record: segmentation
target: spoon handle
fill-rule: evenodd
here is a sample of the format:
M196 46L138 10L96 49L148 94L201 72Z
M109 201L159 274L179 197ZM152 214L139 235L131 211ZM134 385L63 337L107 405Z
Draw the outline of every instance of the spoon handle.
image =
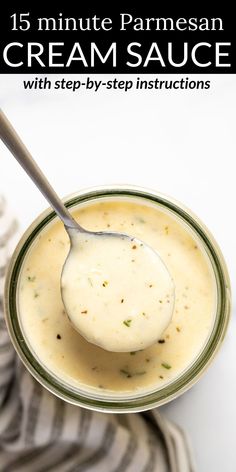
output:
M64 224L66 228L75 228L78 230L82 229L72 217L44 175L39 167L36 163L11 124L1 109L0 110L0 138L10 151L38 188L48 201Z

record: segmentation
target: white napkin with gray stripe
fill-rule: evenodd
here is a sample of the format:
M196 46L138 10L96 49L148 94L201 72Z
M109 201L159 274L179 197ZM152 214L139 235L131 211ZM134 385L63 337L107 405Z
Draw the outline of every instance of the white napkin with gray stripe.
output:
M3 317L3 292L5 268L12 249L12 237L15 231L16 223L7 210L4 200L0 196L0 472L194 472L191 455L185 434L175 425L159 414L158 409L142 414L106 414L94 412L71 405L59 399L46 390L30 375L16 355L9 338Z

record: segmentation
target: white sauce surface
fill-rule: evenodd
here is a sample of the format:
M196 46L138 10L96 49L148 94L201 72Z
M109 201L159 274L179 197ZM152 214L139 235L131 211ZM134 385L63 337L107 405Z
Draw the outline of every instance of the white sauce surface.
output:
M169 324L173 313L174 301L174 284L166 267L156 252L139 240L115 235L91 235L74 230L70 230L71 248L63 269L61 282L62 296L67 313L74 327L90 342L110 351L117 352L129 352L144 349L157 342Z
M173 278L175 285L175 303L174 312L171 322L158 341L150 347L137 352L120 353L107 351L86 341L72 326L65 312L60 291L60 278L62 269L70 247L69 239L61 223L56 219L36 239L27 253L21 271L18 289L18 303L20 320L26 340L39 360L49 371L69 384L87 391L91 389L111 395L125 395L150 391L161 387L180 375L194 360L201 351L207 340L215 317L216 287L213 271L199 240L195 238L181 220L156 205L151 205L140 199L122 200L118 199L99 201L81 206L73 214L83 226L93 231L103 230L124 232L140 239L159 252ZM138 251L134 250L134 258L138 256ZM129 333L130 328L123 326Z

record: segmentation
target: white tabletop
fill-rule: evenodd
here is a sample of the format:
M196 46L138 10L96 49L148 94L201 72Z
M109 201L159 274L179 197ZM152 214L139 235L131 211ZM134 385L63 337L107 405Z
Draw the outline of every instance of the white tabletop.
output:
M0 76L0 93L1 105L10 118L42 168L61 196L89 186L110 183L128 183L153 188L173 196L186 204L206 223L220 245L230 270L233 291L236 283L234 274L236 263L235 238L235 204L236 196L235 173L235 121L236 95L235 76L191 76L192 80L211 80L210 90L116 91L80 92L44 90L24 91L22 85L23 76L6 76ZM166 415L185 428L190 437L195 454L198 472L233 472L236 468L235 440L236 436L236 350L235 333L236 323L235 318L231 323L224 345L213 364L196 386L181 397L161 409ZM37 214L47 206L43 198L5 148L0 144L0 192L6 196L21 225L21 233ZM160 79L177 79L171 75ZM90 76L100 80L108 77Z

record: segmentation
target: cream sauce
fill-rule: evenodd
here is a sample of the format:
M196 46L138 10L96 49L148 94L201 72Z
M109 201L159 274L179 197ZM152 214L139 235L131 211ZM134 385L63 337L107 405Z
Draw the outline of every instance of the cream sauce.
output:
M62 268L70 248L69 239L60 221L53 221L36 239L27 253L21 271L18 292L18 303L21 323L25 338L41 364L52 373L70 385L86 390L95 389L120 395L134 392L151 391L164 385L180 375L196 358L205 344L210 332L215 315L216 291L214 275L207 256L198 240L181 220L156 205L147 204L142 200L128 198L129 200L106 200L82 205L72 213L83 226L93 231L103 230L124 232L140 239L159 252L173 278L175 285L175 304L173 317L168 327L157 341L152 346L138 352L131 350L127 353L109 352L86 341L72 326L65 312L60 293L60 279ZM139 249L132 252L134 259L138 257ZM124 325L123 329L130 333L130 328ZM154 289L147 287L147 294ZM124 297L120 291L119 298Z

